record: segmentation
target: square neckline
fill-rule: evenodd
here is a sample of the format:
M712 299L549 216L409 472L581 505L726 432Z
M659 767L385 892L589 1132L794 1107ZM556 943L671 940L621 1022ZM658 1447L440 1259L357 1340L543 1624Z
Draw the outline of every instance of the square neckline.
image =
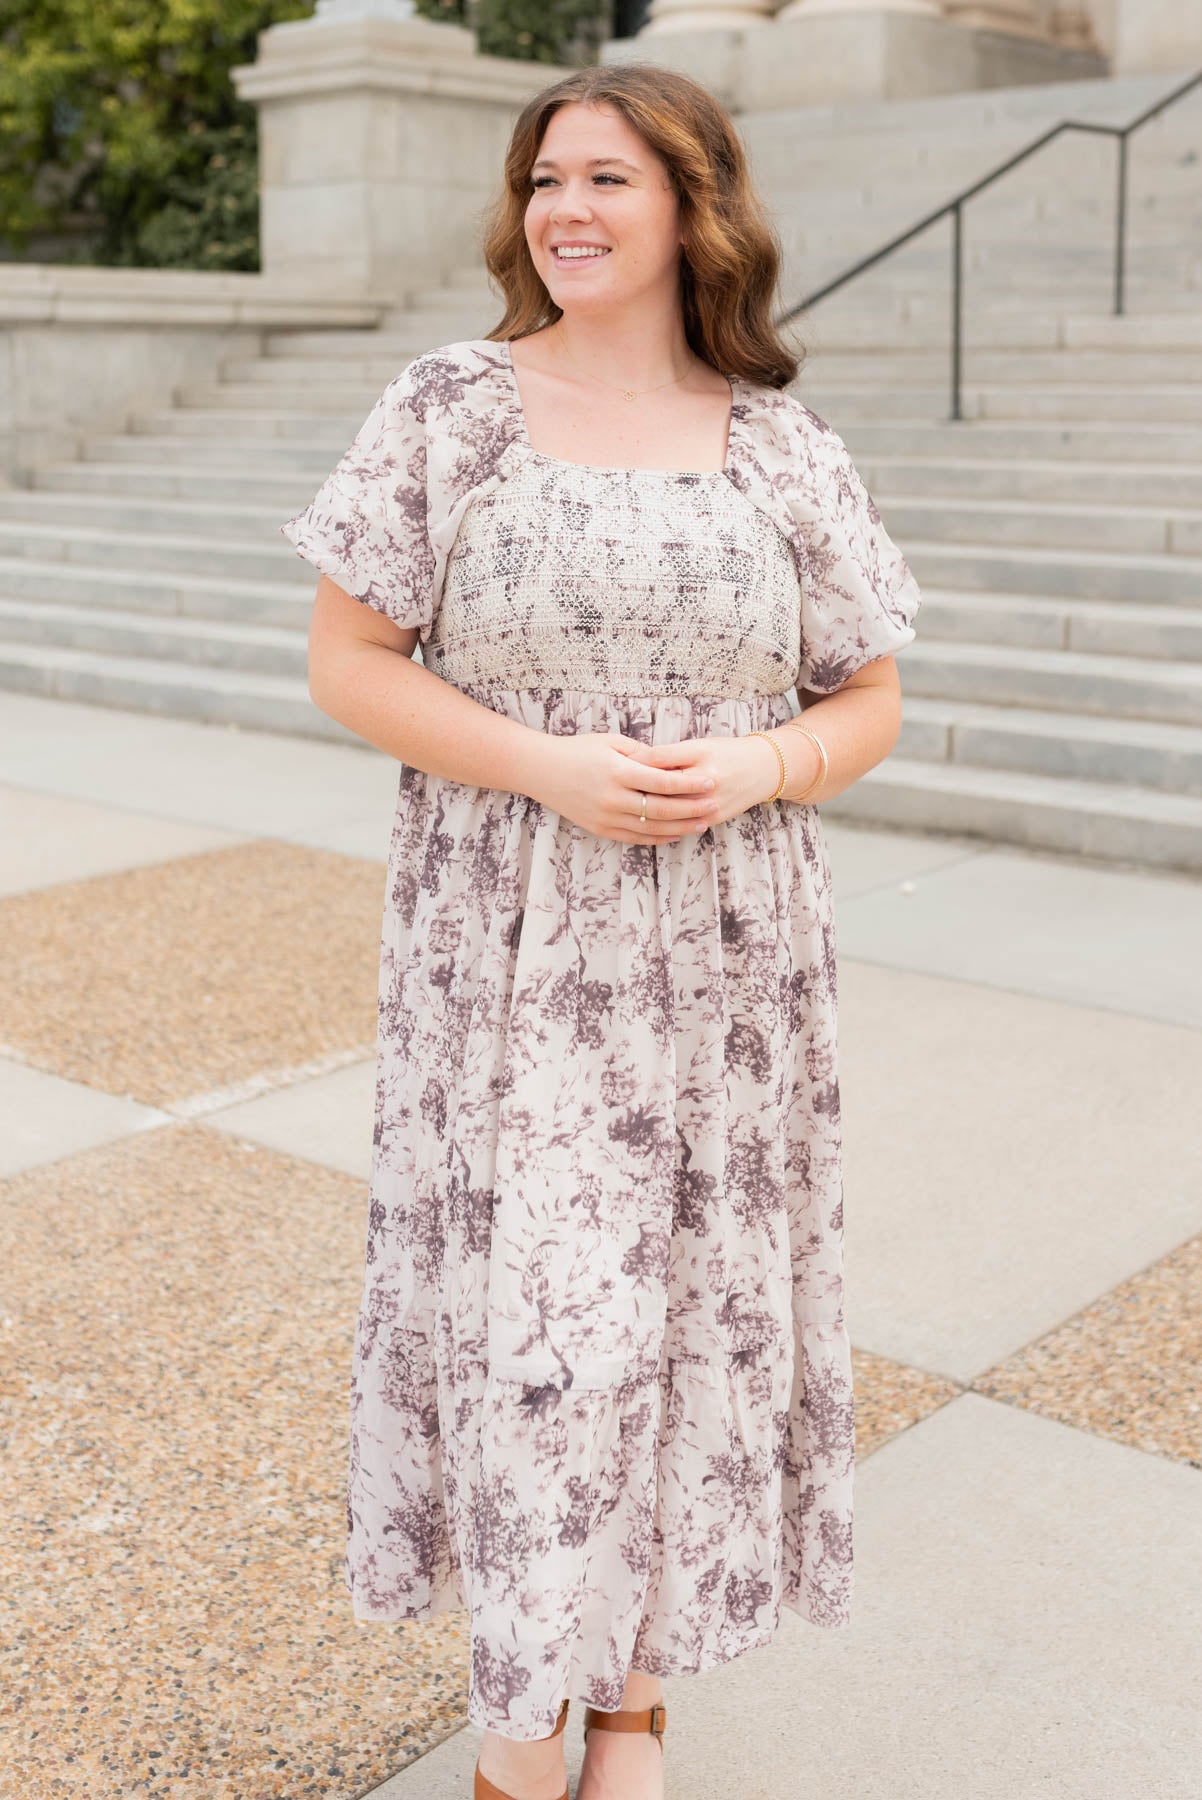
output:
M736 420L735 415L739 397L736 377L724 376L731 390L731 405L728 417L724 461L720 468L709 470L690 470L647 468L625 465L600 465L561 458L539 450L532 444L511 350L511 340L503 339L498 341L503 351L521 444L530 457L561 467L584 470L589 472L652 476L678 480L726 479L730 475L735 453Z

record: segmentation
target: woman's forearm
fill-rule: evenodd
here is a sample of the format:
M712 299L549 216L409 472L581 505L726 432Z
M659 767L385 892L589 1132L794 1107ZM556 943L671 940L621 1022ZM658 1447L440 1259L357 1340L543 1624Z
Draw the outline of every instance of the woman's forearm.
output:
M546 749L545 734L497 712L470 697L401 652L363 640L310 667L310 694L318 707L359 736L405 764L454 781L532 795L538 754Z
M805 707L792 722L773 728L770 735L778 742L786 761L787 779L780 798L790 799L803 795L807 803L817 804L846 790L889 755L897 741L901 725L901 697L895 669L887 677L844 688ZM797 728L800 724L821 738L830 763L824 780L812 786L821 768L821 758L813 741ZM766 780L774 773L773 786L780 776L780 767L768 745L762 745Z

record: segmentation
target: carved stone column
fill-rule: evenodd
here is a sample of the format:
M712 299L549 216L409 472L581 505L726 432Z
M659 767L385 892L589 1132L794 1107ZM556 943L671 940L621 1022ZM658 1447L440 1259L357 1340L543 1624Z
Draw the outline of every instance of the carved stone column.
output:
M770 23L776 0L652 0L649 19L636 35L636 39L676 32L691 32L738 29Z
M1052 13L1052 30L1054 41L1059 45L1068 49L1096 50L1099 46L1089 5L1083 0L1055 0Z
M1042 24L1036 0L943 0L943 9L947 17L958 25L1047 40L1049 35Z
M317 0L315 15L318 19L332 21L371 18L382 18L401 21L416 17L414 0Z
M787 4L782 5L776 16L781 21L808 19L822 13L889 12L941 16L944 9L939 0L788 0Z

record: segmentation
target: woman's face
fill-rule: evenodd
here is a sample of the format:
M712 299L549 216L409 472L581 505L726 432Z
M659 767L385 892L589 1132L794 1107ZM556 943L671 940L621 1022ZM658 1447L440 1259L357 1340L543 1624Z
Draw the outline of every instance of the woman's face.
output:
M548 123L530 173L531 193L525 216L526 237L534 265L556 305L565 311L598 311L624 304L664 285L674 294L679 282L680 210L666 165L616 109L607 104L569 102L558 108ZM559 253L559 245L580 247L575 257Z

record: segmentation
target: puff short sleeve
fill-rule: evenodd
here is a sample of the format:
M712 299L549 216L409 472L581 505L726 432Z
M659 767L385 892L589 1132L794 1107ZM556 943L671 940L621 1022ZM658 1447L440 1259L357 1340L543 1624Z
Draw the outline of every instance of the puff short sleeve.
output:
M921 604L920 589L903 555L886 530L878 510L841 438L818 417L799 405L804 418L788 478L782 481L802 591L802 657L797 686L820 694L832 693L867 663L896 653L916 637L914 620Z
M435 604L437 561L428 526L427 440L419 358L386 386L355 438L308 506L279 528L304 558L359 600L386 615L401 627L418 627L423 641L429 632Z

